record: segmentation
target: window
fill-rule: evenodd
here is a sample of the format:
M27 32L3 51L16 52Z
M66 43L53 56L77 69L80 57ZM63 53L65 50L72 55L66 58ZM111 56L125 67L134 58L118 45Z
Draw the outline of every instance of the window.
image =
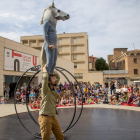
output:
M74 63L74 68L77 68L77 63Z
M58 42L60 44L62 44L62 39L59 39Z
M73 60L77 60L77 55L73 55Z
M43 43L45 41L43 40L39 40L39 43Z
M62 52L62 47L58 47L58 52Z
M120 66L122 64L120 61Z
M75 73L74 75L76 79L83 79L83 73Z
M138 69L134 69L134 74L138 74Z
M30 43L36 43L36 40L31 40Z
M77 51L77 46L73 46L73 52Z
M76 43L76 38L73 38L73 43Z
M134 63L137 63L137 58L134 58Z
M123 60L123 66L125 66L125 60Z
M22 44L28 44L28 41L22 41Z

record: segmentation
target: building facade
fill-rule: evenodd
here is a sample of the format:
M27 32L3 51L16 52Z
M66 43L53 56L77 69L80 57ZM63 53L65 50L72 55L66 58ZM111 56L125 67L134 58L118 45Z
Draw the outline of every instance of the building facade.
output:
M1 37L0 38L0 96L3 96L5 83L11 85L9 84L13 84L10 86L15 86L15 83L17 83L20 77L25 71L31 67L42 64L40 62L40 55L41 51L33 48L32 47L28 47L24 45L8 39ZM58 57L57 63L56 65L65 69L68 69L73 75L74 73L74 65L72 62L59 58ZM32 69L32 71L30 71L21 79L20 84L25 83L23 84L28 84L28 83L30 79L35 73L36 72L35 69ZM36 75L32 82L36 83L34 84L38 86L41 81L42 76L42 72L40 72L40 73ZM63 84L65 81L67 82L65 77L60 73L59 73L61 78L60 79L60 80ZM66 76L70 79L69 80L73 82L75 80L69 75ZM67 73L63 71L65 75Z
M88 36L86 32L84 33L69 33L57 34L57 44L59 55L58 53L58 58L59 58L72 62L74 65L74 75L79 82L81 81L86 82L90 81L91 83L95 82L99 82L102 83L103 81L103 72L89 72L89 68L90 66L94 68L95 67L91 64L89 64L88 44ZM38 35L36 36L21 36L20 39L21 44L23 44L29 47L35 48L36 49L41 50L42 46L44 42L44 39L42 35Z
M140 50L135 50L127 51L127 48L114 48L114 54L112 55L108 55L108 62L110 62L109 65L111 69L109 70L111 71L104 71L104 78L111 79L117 78L118 79L121 81L122 81L122 83L130 85L131 84L135 82L133 81L140 81Z
M79 81L87 81L88 69L88 37L87 33L65 33L61 34L58 34L57 37L57 41L58 53L59 51L58 57L69 61L74 63L74 75L78 80ZM42 46L44 42L43 36L21 36L20 38L20 42L25 45L36 49L41 50Z

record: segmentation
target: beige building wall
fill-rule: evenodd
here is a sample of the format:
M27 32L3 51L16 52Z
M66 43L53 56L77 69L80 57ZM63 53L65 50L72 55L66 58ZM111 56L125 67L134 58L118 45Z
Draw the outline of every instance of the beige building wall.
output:
M95 71L93 72L89 72L89 65L88 45L88 38L87 33L65 33L63 34L58 34L57 37L57 45L59 53L58 58L58 59L60 58L70 61L68 62L73 62L73 66L71 63L67 63L66 69L68 70L74 68L74 76L78 79L76 80L86 82L90 81L91 83L98 82L102 83L103 81L103 72L99 72ZM37 36L22 36L20 37L21 43L26 45L27 46L42 50L41 49L44 41L42 34ZM33 42L33 40L37 42L35 43L31 43L29 42ZM58 66L60 65L58 62ZM74 67L75 65L75 69ZM75 59L77 60L74 60Z
M127 80L127 84L129 85L135 81L140 81L140 50L135 50L127 51L127 48L114 48L114 54L117 54L113 57L116 57L113 62L115 63L115 68L119 69L114 72L118 73L118 70L120 70L120 74L104 74L104 77L111 78L123 78ZM134 70L137 70L137 73L134 73ZM134 59L138 60L136 61L138 62L134 62ZM122 73L121 71L122 69Z
M75 63L73 64L77 66L74 68L74 72L75 76L78 75L80 75L78 81L82 81L87 82L88 80L88 45L88 37L87 33L64 33L62 34L58 34L57 37L57 45L59 53L58 57L69 61ZM44 40L42 35L37 35L39 36L21 36L20 38L20 42L25 45L31 47L42 50L41 49L41 48L43 44Z
M3 96L4 86L4 77L5 75L12 76L20 76L24 73L22 72L12 71L4 70L4 48L5 48L17 51L23 53L36 56L40 57L40 52L41 54L40 50L35 49L31 47L28 47L26 46L11 40L4 38L0 36L0 96ZM64 59L58 58L57 63L56 65L63 68L68 69L74 76L74 64L71 62ZM42 73L41 71L35 78L33 81L37 86L40 81L41 81ZM61 78L61 82L63 82L67 80L61 75L60 74ZM74 81L72 77L67 74L67 78L68 77L70 81ZM33 42L37 39L32 39L31 45L32 43L32 45L36 43ZM35 73L26 73L29 75L33 75ZM67 73L65 72L64 72L65 74ZM26 41L25 42L28 44Z
M126 50L129 48L114 48L113 51L113 59L117 58L118 57L124 53L128 51Z
M95 82L99 82L101 85L103 82L103 72L101 71L90 71L88 75L88 78L91 84L92 83L93 84Z

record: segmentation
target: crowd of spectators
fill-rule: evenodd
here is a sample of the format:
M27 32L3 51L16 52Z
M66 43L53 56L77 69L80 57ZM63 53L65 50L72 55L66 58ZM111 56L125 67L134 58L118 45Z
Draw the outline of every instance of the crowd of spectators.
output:
M140 91L137 85L130 85L130 86L119 84L121 83L116 80L116 81L111 80L113 81L109 82L105 81L105 82L101 84L97 82L96 81L93 85L89 82L81 82L79 87L76 82L69 84L66 82L63 84L60 82L56 89L58 93L57 106L61 106L74 105L75 102L75 100L77 105L81 105L82 101L82 95L83 93L83 103L87 105L88 104L96 104L100 103L116 105L121 105L124 103L126 103L128 105L135 104L133 105L140 106ZM28 102L32 108L40 108L41 99L41 82L39 85L35 85L33 82L27 89L27 85L25 86L22 84L20 88L17 89L16 96L16 102L18 103L23 102L21 103L25 103L26 99L26 95L27 97ZM109 91L110 91L111 96L108 95ZM8 91L8 87L6 87L7 92ZM26 92L26 90L27 91L27 95ZM82 90L82 94L81 93Z

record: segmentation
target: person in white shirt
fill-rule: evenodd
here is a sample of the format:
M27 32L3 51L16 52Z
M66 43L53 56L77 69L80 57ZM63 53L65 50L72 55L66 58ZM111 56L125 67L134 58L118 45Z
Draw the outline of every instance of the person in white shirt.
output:
M123 93L126 92L124 93L128 92L128 89L125 84L123 87L122 85L121 92L122 93Z

